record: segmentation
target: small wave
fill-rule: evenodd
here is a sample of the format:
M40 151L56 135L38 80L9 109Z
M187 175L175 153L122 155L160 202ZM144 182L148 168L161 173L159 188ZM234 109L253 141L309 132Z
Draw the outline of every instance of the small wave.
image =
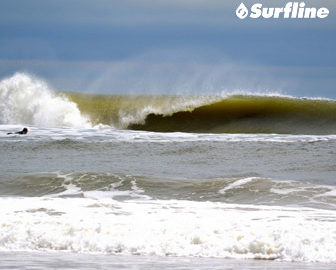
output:
M98 199L106 198L115 199L150 199L150 196L144 195L144 190L138 187L136 177L125 175L124 176L120 175L107 173L103 174L86 173L82 174L72 174L74 173L66 174L58 173L57 177L65 179L61 185L64 191L46 195L46 197L80 197Z
M55 172L51 173L38 173L25 175L8 179L9 178L2 179L0 178L0 196L40 196L54 198L71 198L75 197L80 198L100 198L123 199L150 199L150 196L146 195L144 190L141 186L142 177L127 175L108 173L74 173Z
M250 177L246 178L240 179L236 181L235 181L224 188L220 190L219 189L219 193L224 194L226 193L226 191L241 187L250 182L256 179L259 179L256 177Z
M112 173L77 172L73 173L57 172L53 173L38 173L16 177L0 179L0 196L41 196L55 198L93 198L97 199L108 198L119 200L155 199L166 200L170 199L235 203L252 204L260 205L265 204L270 205L314 207L325 209L336 209L335 186L301 181L288 181L259 177L242 177L207 179L182 179Z

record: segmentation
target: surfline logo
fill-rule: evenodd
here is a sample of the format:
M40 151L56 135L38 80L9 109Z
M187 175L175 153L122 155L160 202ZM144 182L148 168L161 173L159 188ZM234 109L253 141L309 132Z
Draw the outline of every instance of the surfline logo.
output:
M249 17L254 19L263 18L268 19L272 18L277 19L281 18L286 19L317 19L315 18L323 19L329 17L329 9L325 7L318 8L314 7L307 7L305 2L289 2L283 7L265 7L260 3L253 4L249 10L244 3L241 3L236 10L236 14L238 18L243 19Z

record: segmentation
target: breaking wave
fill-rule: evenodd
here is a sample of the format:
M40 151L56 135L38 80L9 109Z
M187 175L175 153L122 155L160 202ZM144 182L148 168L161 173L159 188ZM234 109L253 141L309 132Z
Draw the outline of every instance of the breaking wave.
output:
M221 95L209 96L124 96L102 95L88 95L67 93L69 99L76 103L81 111L90 116L93 123L98 124L112 125L118 128L159 132L181 132L204 133L246 133L311 134L319 135L336 134L336 101L324 99L294 98L294 97L274 95L231 95L225 96Z
M254 96L241 96L231 96L216 102L198 107L191 111L180 111L170 115L158 114L153 113L148 115L143 123L136 123L129 126L130 129L166 132L183 131L181 132L214 133L269 133L292 134L336 134L336 101L330 100L303 99L286 97Z
M234 177L196 180L182 178L152 177L141 175L129 175L110 173L77 172L73 173L56 172L54 173L43 173L27 174L17 177L0 177L0 197L12 196L64 198L79 198L102 199L108 198L118 200L131 200L144 199L167 200L171 199L180 200L205 201L228 203L238 203L260 205L265 205L324 208L325 209L336 210L336 187L319 183L303 181L288 181L259 177Z
M50 127L60 126L79 127L91 127L89 119L81 114L76 104L64 96L56 95L48 86L45 82L22 73L18 73L11 77L0 81L0 124L20 124L41 126Z
M21 124L51 127L70 127L89 128L97 125L125 129L161 132L223 133L262 133L295 134L336 134L336 100L300 98L276 95L250 95L246 94L232 95L192 96L183 96L159 95L155 96L141 95L97 95L66 92L62 93L55 93L42 81L22 73L18 73L13 76L0 82L0 124Z

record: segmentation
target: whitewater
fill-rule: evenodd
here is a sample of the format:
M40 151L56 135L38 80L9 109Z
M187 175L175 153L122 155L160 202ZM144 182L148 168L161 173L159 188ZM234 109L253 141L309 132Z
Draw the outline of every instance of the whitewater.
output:
M335 100L302 98L270 94L239 93L197 96L129 96L86 94L54 91L48 83L31 75L19 73L0 81L0 239L0 269L21 269L25 266L14 258L21 257L34 269L60 266L63 261L69 268L84 269L107 268L112 269L131 268L136 264L141 269L159 268L166 269L231 269L237 267L252 269L263 267L271 269L334 269L336 265L336 131L334 122L336 106ZM6 134L28 126L29 132L26 136Z

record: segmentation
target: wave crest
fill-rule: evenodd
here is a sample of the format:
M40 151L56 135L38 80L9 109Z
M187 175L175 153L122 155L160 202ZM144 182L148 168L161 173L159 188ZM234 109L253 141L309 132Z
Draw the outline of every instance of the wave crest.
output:
M82 115L75 103L70 101L64 96L57 96L48 86L44 81L32 77L23 73L17 73L9 78L5 79L0 82L0 124L21 124L42 126L51 127L59 126L80 127L92 127L89 119Z
M190 111L183 110L169 115L150 113L146 118L144 123L136 123L129 125L129 129L166 132L225 133L267 133L290 134L336 134L336 101L332 100L303 99L290 97L272 96L253 96L241 95L239 96L230 96L216 102L200 106Z

